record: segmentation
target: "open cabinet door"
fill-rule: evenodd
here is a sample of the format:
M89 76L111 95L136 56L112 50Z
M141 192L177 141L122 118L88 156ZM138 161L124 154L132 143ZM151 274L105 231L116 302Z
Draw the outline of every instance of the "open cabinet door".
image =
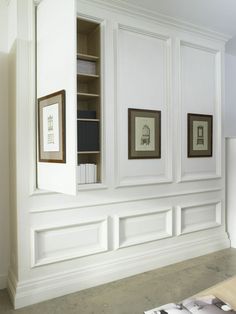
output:
M77 125L76 120L77 116L76 71L76 5L75 0L42 0L37 8L37 98L39 99L62 90L65 90L65 134L64 138L65 154L65 160L62 162L50 162L40 161L40 156L38 156L38 188L40 189L67 194L75 195L77 190L76 177L77 151ZM45 113L43 116L45 121Z

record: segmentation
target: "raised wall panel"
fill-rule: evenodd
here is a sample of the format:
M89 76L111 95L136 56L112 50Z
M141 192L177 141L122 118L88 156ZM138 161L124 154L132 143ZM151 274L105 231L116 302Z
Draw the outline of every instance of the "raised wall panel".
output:
M162 211L141 211L134 213L131 215L120 215L115 217L115 246L117 249L134 245L140 244L165 238L172 236L172 209L166 209Z
M116 95L117 99L116 108L116 131L117 149L116 154L117 174L117 186L124 186L143 185L153 183L170 182L172 179L171 146L171 127L169 119L171 92L170 74L171 64L171 40L167 37L137 29L119 25L117 32L117 62L116 66L117 76L117 91ZM150 159L128 160L128 108L155 110L161 110L161 159Z
M177 234L179 235L193 232L208 229L215 227L220 226L222 221L222 204L219 200L218 202L207 203L201 204L191 205L193 206L179 207L177 209Z
M101 252L105 252L107 249L107 219L95 221L72 225L61 226L49 228L35 229L32 232L32 251L33 249L32 262L33 266L36 266L53 263L74 258L90 255Z
M221 176L221 139L222 137L221 130L221 54L219 51L185 42L180 42L180 80L179 84L180 100L180 133L179 137L180 145L180 159L179 181L190 181L206 179L217 178ZM187 113L206 114L213 115L213 156L200 158L187 158Z

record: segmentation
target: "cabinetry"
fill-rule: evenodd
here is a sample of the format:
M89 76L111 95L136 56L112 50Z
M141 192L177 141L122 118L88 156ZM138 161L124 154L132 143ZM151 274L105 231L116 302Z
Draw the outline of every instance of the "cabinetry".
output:
M101 82L100 59L100 25L96 23L79 19L77 19L77 120L78 136L77 140L78 158L78 181L80 184L89 183L96 183L101 181L101 154L100 147L101 143L100 136L101 108Z

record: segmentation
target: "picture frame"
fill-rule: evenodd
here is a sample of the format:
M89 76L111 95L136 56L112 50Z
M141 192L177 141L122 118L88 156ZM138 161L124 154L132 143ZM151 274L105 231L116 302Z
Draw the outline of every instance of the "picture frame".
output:
M66 104L66 94L65 90L61 90L56 92L38 99L38 133L39 155L39 162L64 163L66 163L66 112L65 108Z
M161 111L152 110L148 110L129 108L128 111L128 159L154 159L152 158L161 159Z
M204 114L188 113L187 117L188 131L188 145L187 154L189 158L212 157L213 153L213 116Z

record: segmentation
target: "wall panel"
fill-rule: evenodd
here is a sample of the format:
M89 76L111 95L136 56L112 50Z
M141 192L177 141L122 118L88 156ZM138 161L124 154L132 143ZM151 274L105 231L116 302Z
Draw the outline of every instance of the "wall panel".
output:
M60 226L56 227L33 229L32 234L32 262L33 266L37 266L45 264L53 263L73 258L76 258L97 253L107 251L107 219L99 221L94 221L81 224Z
M177 234L179 235L193 232L208 229L215 227L220 226L222 222L222 205L220 201L216 202L206 203L180 207L177 208Z
M116 131L117 141L117 182L118 186L124 186L141 185L171 181L172 177L171 148L171 127L169 118L171 91L170 77L171 69L171 39L161 35L130 27L119 25L117 37L117 105L116 111L117 119L117 127ZM161 110L161 159L156 159L128 160L128 108L144 109L151 110Z
M221 142L222 138L221 129L221 61L221 53L213 49L186 42L180 41L180 77L179 86L180 100L179 115L181 123L179 139L181 150L181 165L179 169L179 181L190 181L217 178L221 176ZM213 156L201 158L187 158L187 113L206 114L213 115Z
M165 238L172 236L172 209L167 209L162 211L145 211L133 213L130 215L122 215L116 216L115 221L116 224L115 229L116 248L120 248L144 243Z

